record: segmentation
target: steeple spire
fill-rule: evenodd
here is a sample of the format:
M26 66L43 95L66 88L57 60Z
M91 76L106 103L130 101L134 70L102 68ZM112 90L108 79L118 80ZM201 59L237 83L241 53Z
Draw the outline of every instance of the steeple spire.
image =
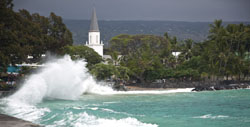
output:
M98 19L97 21L96 11L94 7L93 9L91 21L90 28L88 34L88 43L87 41L86 46L87 46L91 48L95 50L93 51L96 51L99 55L103 57L103 44L100 38L100 33L98 25Z
M91 21L90 28L90 30L88 31L93 32L99 32L98 22L96 14L96 11L94 7L93 9Z

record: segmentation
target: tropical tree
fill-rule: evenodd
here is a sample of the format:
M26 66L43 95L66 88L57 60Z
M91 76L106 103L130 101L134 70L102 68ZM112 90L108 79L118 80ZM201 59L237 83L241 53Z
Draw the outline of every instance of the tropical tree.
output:
M102 80L110 79L112 78L114 80L122 80L126 81L130 79L129 78L130 71L127 67L119 66L115 66L112 64L106 64L101 63L97 64L92 67L90 72L97 78L95 79Z
M14 65L20 63L24 62L39 62L40 59L43 53L44 55L48 51L55 53L61 52L62 47L68 45L72 45L73 42L71 32L67 29L65 25L62 21L61 17L57 16L53 13L47 18L36 13L31 15L27 10L19 10L19 12L13 11L13 7L12 0L1 0L0 5L0 59L1 57L0 64L1 67L4 68L10 64ZM27 58L28 55L34 56L33 57L32 61L29 61Z
M85 59L88 64L87 65L87 66L90 70L92 66L101 62L102 62L102 57L96 52L91 48L90 48L86 46L66 46L63 48L62 55L67 54L69 54L73 60L78 59Z
M114 68L116 67L110 64L106 64L100 63L95 65L94 65L91 70L90 72L95 76L97 80L105 80L111 78L111 76L115 74L117 70Z

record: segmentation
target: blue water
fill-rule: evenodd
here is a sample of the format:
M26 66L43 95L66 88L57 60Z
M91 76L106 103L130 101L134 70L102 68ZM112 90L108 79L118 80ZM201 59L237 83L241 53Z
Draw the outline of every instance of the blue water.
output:
M77 100L63 100L47 99L40 103L35 105L34 110L29 111L21 114L16 112L14 114L6 112L2 103L1 112L22 118L37 117L31 121L37 123L47 126L88 126L93 127L113 126L115 127L126 126L136 127L145 126L152 127L150 126L169 127L244 127L250 127L250 92L249 88L244 90L229 90L223 91L201 92L174 93L160 94L130 94L98 95L83 95ZM36 112L40 110L40 114Z

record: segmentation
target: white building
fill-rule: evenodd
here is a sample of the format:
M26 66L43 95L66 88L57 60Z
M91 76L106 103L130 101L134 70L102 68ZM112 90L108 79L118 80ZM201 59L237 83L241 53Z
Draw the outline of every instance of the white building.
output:
M98 25L98 22L95 9L94 7L93 10L91 21L90 28L88 35L88 41L86 42L86 46L87 46L93 49L102 57L103 57L103 43L100 38L100 33Z
M172 55L176 57L177 59L178 57L181 53L182 52L172 52Z

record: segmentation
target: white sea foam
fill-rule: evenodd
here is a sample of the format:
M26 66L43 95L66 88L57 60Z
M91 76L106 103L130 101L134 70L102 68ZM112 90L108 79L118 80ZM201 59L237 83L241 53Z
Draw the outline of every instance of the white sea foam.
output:
M193 88L183 88L179 89L167 90L150 90L136 91L124 91L126 92L122 91L117 91L112 93L115 94L161 94L176 93L191 92Z
M115 111L111 109L103 108L100 109L103 111L117 114L123 114L129 116L138 116L143 117L146 115L141 115L135 114L137 115L133 114L130 114L125 112L121 112Z
M78 110L87 109L85 107L75 106L71 108Z
M113 113L119 113L121 112L117 112L111 109L102 108L103 111L105 111Z
M105 104L112 104L119 103L121 102L102 102Z
M118 119L110 118L112 119L103 118L99 118L95 116L87 114L86 112L79 114L74 114L71 112L69 113L67 113L67 118L65 115L64 119L57 121L56 121L51 125L47 126L49 127L66 126L83 127L157 127L159 126L155 124L145 123L141 122L134 118L128 117L129 118Z
M23 102L12 100L7 99L3 99L2 102L4 102L6 106L2 107L0 107L4 112L10 115L14 115L15 117L30 121L36 122L40 122L38 121L46 112L50 112L50 109L46 108L37 108L36 106L23 103Z
M142 94L164 94L177 93L181 93L192 92L193 88L177 88L179 89L165 90L150 90L134 91L117 91L101 92L98 93L97 91L95 94L106 95L127 95ZM108 102L103 102L106 103Z
M94 110L98 110L100 108L96 107L92 107L94 108L90 108L88 109Z
M195 118L208 119L212 119L223 118L227 118L230 116L220 115L216 115L214 116L210 114L207 114L207 115L192 117Z
M123 114L131 116L133 115L125 112L118 112L111 109L102 108L102 110L107 112L119 114Z

